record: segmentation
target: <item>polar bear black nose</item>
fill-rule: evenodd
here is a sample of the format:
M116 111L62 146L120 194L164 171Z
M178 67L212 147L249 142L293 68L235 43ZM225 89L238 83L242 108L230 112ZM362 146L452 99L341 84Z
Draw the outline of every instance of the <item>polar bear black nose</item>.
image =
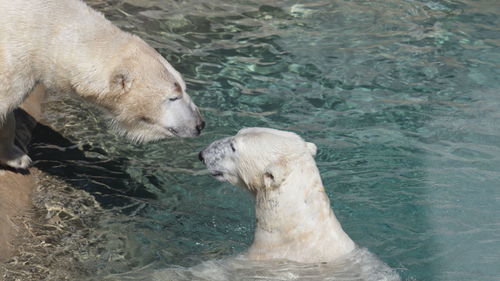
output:
M199 160L204 163L205 163L203 155L203 151L201 151L198 155Z
M196 126L196 129L198 133L199 135L203 129L204 129L206 124L205 121L201 121L201 123Z

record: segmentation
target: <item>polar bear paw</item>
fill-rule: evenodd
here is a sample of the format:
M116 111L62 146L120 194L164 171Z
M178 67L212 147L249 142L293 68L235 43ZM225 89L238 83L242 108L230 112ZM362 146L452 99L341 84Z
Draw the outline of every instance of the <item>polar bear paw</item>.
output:
M21 149L14 145L8 149L5 150L7 151L0 152L0 163L15 169L26 169L30 166L31 162L32 162L30 157L24 153Z

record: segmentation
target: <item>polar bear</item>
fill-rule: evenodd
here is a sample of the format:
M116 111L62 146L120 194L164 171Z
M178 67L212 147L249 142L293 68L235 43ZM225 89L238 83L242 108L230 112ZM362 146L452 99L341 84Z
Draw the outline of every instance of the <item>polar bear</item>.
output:
M0 164L5 164L14 168L27 168L31 159L15 145L13 132L15 123L12 113L39 83L50 90L76 93L85 100L92 102L112 117L114 127L131 139L138 142L150 141L172 136L183 137L197 136L205 126L198 109L186 92L186 86L180 74L159 54L138 37L122 31L80 0L0 0Z
M304 263L329 262L348 254L356 248L355 244L343 230L330 207L330 202L324 190L318 169L313 158L317 152L314 143L306 142L295 133L266 128L246 128L241 130L234 136L215 141L199 154L199 158L207 167L209 173L217 179L241 186L249 190L256 198L256 228L253 242L246 255L249 259L258 260L284 259Z

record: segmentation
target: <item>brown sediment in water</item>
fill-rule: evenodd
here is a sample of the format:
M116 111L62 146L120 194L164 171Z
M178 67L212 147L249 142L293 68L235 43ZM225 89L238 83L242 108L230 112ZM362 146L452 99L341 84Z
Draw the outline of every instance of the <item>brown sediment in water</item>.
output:
M126 249L131 248L127 244L127 233L119 222L120 217L104 210L92 195L67 183L64 179L49 174L37 168L33 168L31 172L35 182L32 198L33 208L23 216L17 218L20 235L12 242L16 249L15 253L0 267L0 281L37 281L42 280L51 281L74 280L107 280L96 276L107 275L107 266L121 273L131 267L130 255L126 253ZM111 222L117 221L119 229L115 229ZM105 222L109 227L100 227L101 220Z
M27 171L23 172L15 171L4 169L0 169L0 262L4 261L12 254L15 249L12 245L14 239L20 227L16 221L15 217L21 215L31 208L31 197L32 191L35 185L35 181L31 173ZM31 132L41 117L42 111L42 105L45 98L45 91L41 85L38 85L32 93L19 109L15 111L16 119L16 143L25 150L31 138Z

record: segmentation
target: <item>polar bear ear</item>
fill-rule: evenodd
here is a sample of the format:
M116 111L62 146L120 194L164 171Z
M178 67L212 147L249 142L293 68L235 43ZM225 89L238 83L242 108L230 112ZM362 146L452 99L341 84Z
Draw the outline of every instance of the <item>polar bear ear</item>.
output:
M113 75L111 79L111 83L113 88L118 89L124 92L128 92L131 88L132 84L132 80L129 73L126 71L118 71L113 74Z
M285 179L286 177L287 171L287 167L281 164L277 164L275 163L267 166L263 175L263 179L264 185L266 189L272 189L280 186Z
M314 143L308 142L306 142L306 146L308 149L310 153L313 157L316 156L317 151L317 147Z

